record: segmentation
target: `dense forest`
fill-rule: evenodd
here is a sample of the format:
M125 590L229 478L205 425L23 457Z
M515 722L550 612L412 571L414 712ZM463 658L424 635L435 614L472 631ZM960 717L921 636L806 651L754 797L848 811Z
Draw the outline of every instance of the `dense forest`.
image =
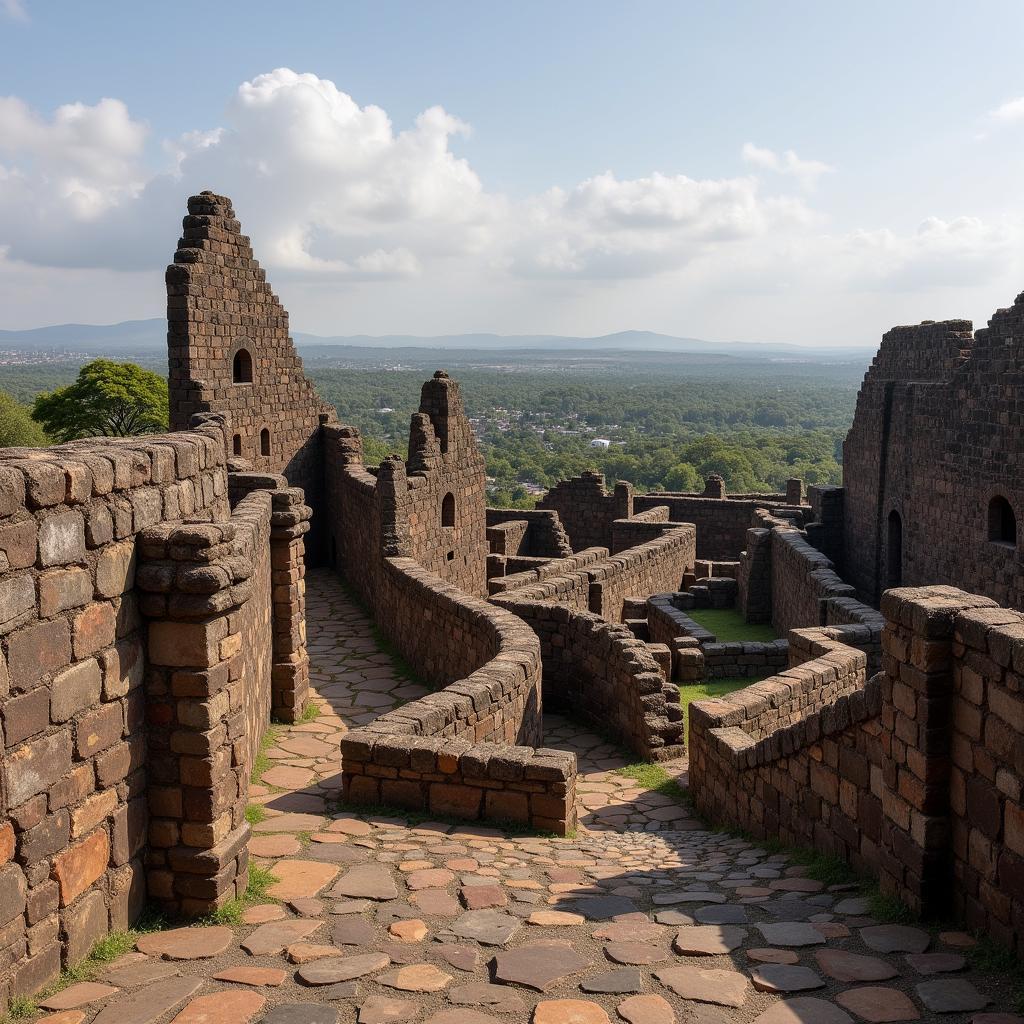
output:
M609 480L628 479L640 490L698 490L708 473L721 473L731 491L780 490L788 477L798 476L810 483L839 483L841 444L850 423L864 365L854 362L822 363L659 355L643 353L588 355L564 353L417 351L348 353L345 358L314 349L304 352L307 369L324 398L334 404L342 421L356 424L364 434L367 461L376 462L389 451L405 452L410 414L418 407L420 386L434 367L444 365L460 381L464 402L486 456L491 503L532 507L538 490L590 467L603 471ZM0 366L0 387L23 405L30 405L36 394L73 380L77 362ZM136 360L159 370L159 357Z

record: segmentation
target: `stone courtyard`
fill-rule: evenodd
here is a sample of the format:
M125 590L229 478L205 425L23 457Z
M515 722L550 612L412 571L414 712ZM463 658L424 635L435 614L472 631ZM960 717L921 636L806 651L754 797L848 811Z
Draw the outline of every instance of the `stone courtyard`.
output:
M338 735L426 692L379 648L369 618L348 598L333 574L313 571L308 580L308 643L314 719L276 728L250 802L265 808L249 847L252 860L275 876L267 901L248 906L239 927L218 925L153 932L91 982L76 984L41 1002L53 1024L247 1024L308 1024L422 1022L433 1024L493 1024L531 1020L539 1024L670 1024L674 1021L842 1024L925 1020L1009 1024L1011 981L969 969L966 955L974 940L962 933L878 922L854 886L827 887L787 859L727 833L706 831L684 806L615 772L627 762L616 747L563 721L548 721L546 743L572 746L579 759L579 827L574 838L555 839L479 826L339 811ZM664 768L685 783L685 763L669 762Z

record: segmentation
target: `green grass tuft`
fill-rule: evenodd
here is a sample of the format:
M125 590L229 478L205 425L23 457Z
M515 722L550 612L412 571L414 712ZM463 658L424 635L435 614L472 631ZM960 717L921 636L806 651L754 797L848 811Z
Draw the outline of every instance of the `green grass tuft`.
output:
M321 715L321 707L312 701L309 701L304 708L301 716L300 721L306 723L315 721Z
M616 769L618 775L636 780L641 788L670 798L682 804L689 805L690 801L689 793L659 764L647 762L639 762Z
M705 608L688 610L684 613L699 625L715 634L718 641L722 643L735 642L770 642L776 640L778 636L769 624L755 624L746 622L742 614L734 608L720 609Z
M247 888L244 894L224 903L206 917L199 923L236 926L242 923L243 912L249 905L276 901L268 893L269 887L279 879L268 869L250 863Z
M247 822L251 824L258 824L266 819L266 809L262 804L251 803L246 806L245 817Z
M251 903L265 901L272 898L268 894L268 888L278 880L271 870L255 864L249 866L249 875L247 888L244 896L245 900Z
M36 1015L39 1011L37 1004L32 998L24 996L19 996L12 999L9 1004L6 1014L0 1017L0 1021L4 1022L9 1021L19 1021L27 1019Z
M261 738L251 771L250 782L254 785L261 784L262 774L272 766L272 762L267 755L267 751L277 742L280 732L280 725L270 724Z
M699 683L679 686L680 700L686 731L683 735L688 735L688 725L689 705L693 702L720 697L758 682L765 677L753 676L751 677L731 677L707 680Z
M870 915L878 920L891 923L912 923L917 921L918 917L914 912L895 896L883 893L877 889L877 885L871 885L865 892L870 904Z

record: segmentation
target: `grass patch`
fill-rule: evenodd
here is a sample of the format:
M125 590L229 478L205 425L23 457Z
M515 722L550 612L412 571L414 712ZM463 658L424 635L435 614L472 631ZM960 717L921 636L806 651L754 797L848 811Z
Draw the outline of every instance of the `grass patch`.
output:
M268 893L270 886L278 880L269 869L250 863L248 885L244 894L226 902L201 921L201 923L235 926L241 924L244 910L250 905L275 901Z
M266 819L266 809L262 804L251 803L246 806L245 817L247 822L251 824L258 824L262 822Z
M647 762L638 762L615 770L617 775L636 780L641 788L658 793L688 806L690 802L689 794L660 764Z
M689 706L691 702L704 700L722 696L751 685L766 677L750 676L752 677L730 677L708 680L698 683L679 686L680 700L685 728L684 735L688 735L688 724Z
M914 912L895 896L882 893L874 882L864 884L863 893L868 899L870 906L870 915L883 922L908 924L917 922L919 918Z
M299 721L306 723L315 721L321 714L321 708L315 702L309 701L304 708Z
M703 608L686 610L685 614L699 625L715 634L718 641L722 643L737 642L770 642L779 638L770 624L756 624L748 623L740 612L733 608L721 609Z
M25 996L13 997L8 1006L6 1013L0 1016L0 1022L9 1022L26 1020L38 1014L39 1009L34 999Z
M252 785L261 784L262 775L273 765L267 754L270 748L277 742L280 732L280 725L270 724L260 740L257 752L254 758L250 779Z

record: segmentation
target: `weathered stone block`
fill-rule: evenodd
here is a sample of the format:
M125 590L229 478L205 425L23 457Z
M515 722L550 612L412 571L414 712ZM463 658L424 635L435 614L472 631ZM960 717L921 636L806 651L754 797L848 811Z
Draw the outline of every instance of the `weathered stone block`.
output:
M91 658L67 669L56 676L51 685L51 695L50 712L53 721L59 723L67 721L80 711L97 703L100 698L102 683L100 668L96 659Z
M90 605L74 616L73 624L73 639L75 658L83 658L113 643L115 639L116 619L113 605L106 602L98 602Z
M71 768L71 737L64 731L23 744L6 754L2 765L7 779L6 790L10 807L15 807L23 803L36 794L45 792Z
M95 943L107 933L109 921L108 910L102 893L94 891L87 894L73 905L64 915L64 926L67 934L66 957L67 962L72 965L79 963L87 957Z
M84 561L86 552L84 519L80 512L71 511L48 516L40 522L38 535L39 555L39 562L44 567Z
M82 716L78 721L75 732L76 742L76 756L82 759L87 758L109 747L122 738L124 723L124 713L120 703L113 703L99 708Z
M13 633L8 642L8 668L14 688L22 691L31 689L46 675L69 664L71 660L70 632L66 621L61 619L50 622L40 623L22 628Z
M61 905L68 906L101 877L107 868L110 852L110 846L107 832L103 829L99 829L84 840L72 845L54 858L53 869L53 876L59 885Z

